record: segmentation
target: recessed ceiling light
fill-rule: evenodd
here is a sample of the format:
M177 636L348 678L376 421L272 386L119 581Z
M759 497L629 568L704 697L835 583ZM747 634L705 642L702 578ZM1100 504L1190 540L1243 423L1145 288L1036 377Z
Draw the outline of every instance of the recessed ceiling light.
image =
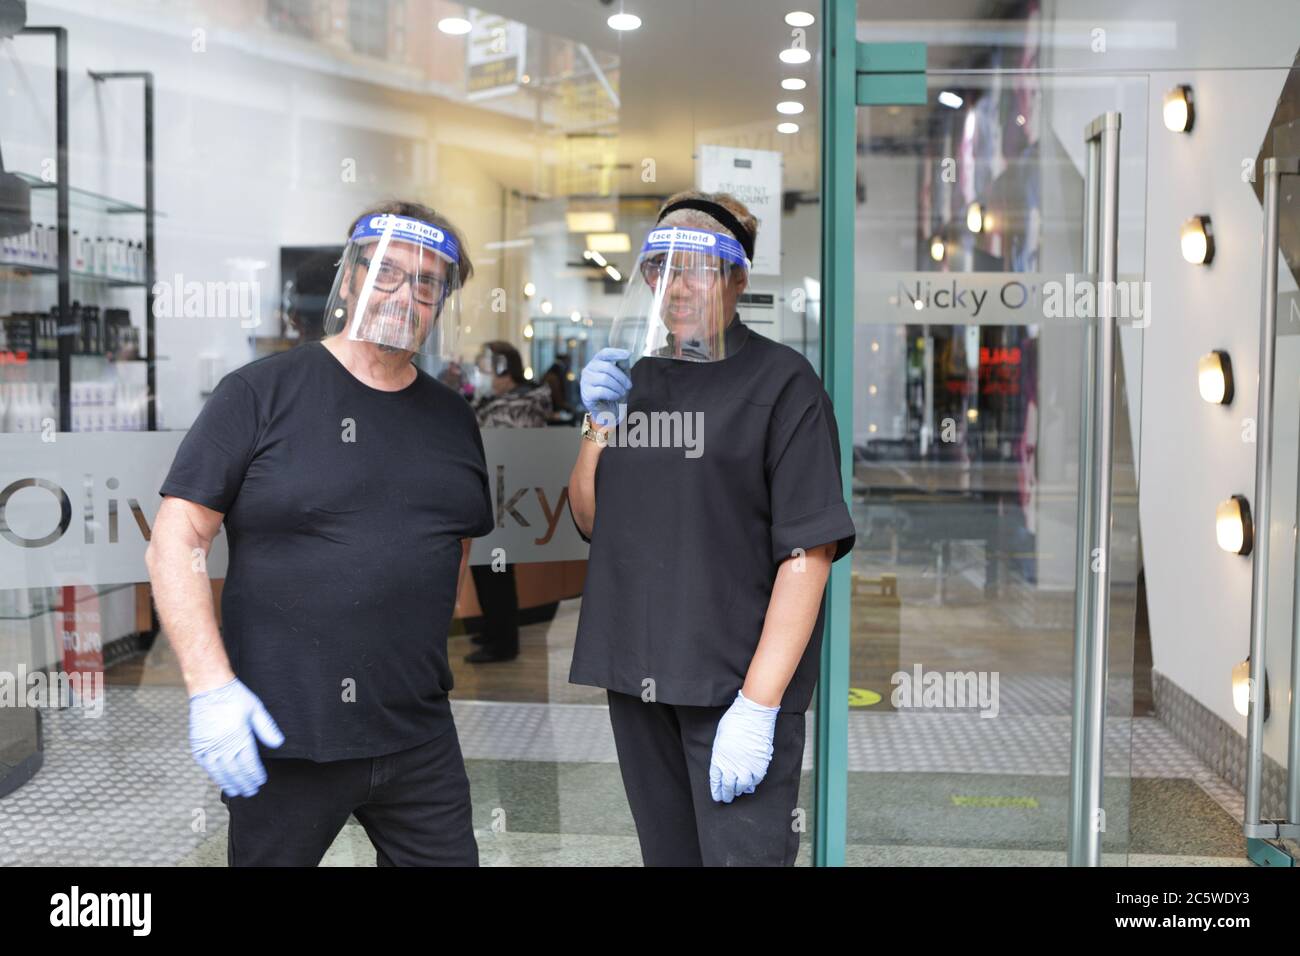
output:
M616 253L625 252L630 252L631 246L630 235L626 233L606 232L608 233L591 233L586 236L587 249L596 252Z
M781 85L783 89L795 91L806 89L806 81L800 78L790 77L782 80Z
M469 33L473 27L469 20L459 17L447 17L439 20L437 26L440 31L450 35L463 35Z
M800 64L808 62L812 56L806 48L794 47L782 49L779 55L779 59L783 62L789 64Z
M791 122L783 122L778 124L776 128L779 133L786 134L793 134L798 132L799 128L798 124Z
M950 108L957 109L963 105L963 101L962 97L951 91L945 90L939 93L938 98L939 103Z
M796 101L781 101L776 106L777 111L783 114L792 115L798 114L802 112L804 108L802 104Z
M810 13L802 11L792 11L785 16L785 22L792 27L807 27L812 25L815 21L814 16Z
M629 31L637 29L642 25L641 19L637 16L633 14L623 12L612 15L607 19L607 25L611 28L617 31Z
M566 227L569 232L575 233L612 232L615 228L615 215L612 211L590 210L566 210L565 215Z

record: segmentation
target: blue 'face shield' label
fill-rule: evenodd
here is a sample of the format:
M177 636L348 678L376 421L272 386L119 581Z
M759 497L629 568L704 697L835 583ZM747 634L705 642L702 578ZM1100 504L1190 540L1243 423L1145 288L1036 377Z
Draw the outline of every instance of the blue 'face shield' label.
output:
M750 264L744 253L743 247L731 236L707 231L674 227L655 228L648 234L641 252L642 257L674 251L695 251L712 255L748 270Z
M459 249L455 238L443 229L421 220L389 214L382 214L367 217L358 224L352 233L351 240L379 239L386 235L391 239L408 241L435 252L454 263L459 264Z

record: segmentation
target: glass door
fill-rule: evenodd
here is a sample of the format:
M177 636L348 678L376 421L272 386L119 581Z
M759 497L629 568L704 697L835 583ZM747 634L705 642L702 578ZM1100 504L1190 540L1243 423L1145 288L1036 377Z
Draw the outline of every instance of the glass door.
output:
M859 536L851 570L846 863L863 865L994 865L1125 864L1129 847L1133 641L1139 567L1137 494L1142 338L1148 296L1143 284L1147 78L993 69L923 74L925 94L858 108L852 390L852 505Z
M1261 316L1255 514L1244 519L1254 527L1254 568L1249 656L1234 667L1233 691L1236 710L1247 718L1247 755L1243 820L1249 858L1261 866L1293 866L1300 855L1300 714L1293 689L1300 683L1300 537L1296 535L1300 513L1300 331L1300 122L1293 121L1276 126L1261 153L1257 186L1263 209Z

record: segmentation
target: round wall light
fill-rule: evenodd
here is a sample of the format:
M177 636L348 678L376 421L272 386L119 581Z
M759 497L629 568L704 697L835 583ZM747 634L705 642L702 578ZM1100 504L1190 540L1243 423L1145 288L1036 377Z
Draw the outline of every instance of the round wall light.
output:
M1234 388L1230 356L1225 351L1215 350L1201 357L1198 363L1198 385L1201 396L1206 403L1229 405L1233 399Z
M1188 263L1206 265L1212 261L1214 254L1214 242L1211 222L1208 216L1199 215L1189 218L1180 229L1180 249L1183 257Z
M1219 504L1216 510L1216 536L1219 547L1227 552L1242 555L1249 555L1253 547L1253 528L1248 500L1244 496L1236 495Z
M1250 665L1251 659L1249 655L1245 660L1234 665L1232 675L1232 684L1234 707L1239 714L1248 717L1251 698L1250 687ZM1267 720L1270 715L1270 705L1267 672L1265 668L1264 681L1264 719Z
M1194 122L1194 113L1191 87L1186 85L1179 85L1170 90L1164 95L1162 112L1164 124L1169 131L1176 132L1190 132Z

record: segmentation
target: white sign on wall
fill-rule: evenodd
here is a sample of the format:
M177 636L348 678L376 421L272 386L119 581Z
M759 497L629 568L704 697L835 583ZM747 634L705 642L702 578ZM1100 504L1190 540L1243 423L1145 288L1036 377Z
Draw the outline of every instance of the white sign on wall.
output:
M782 179L782 156L781 152L706 145L700 148L698 167L699 188L704 191L731 193L741 200L757 218L759 225L751 271L754 275L780 275Z
M42 441L40 434L0 434L0 589L134 583L148 581L144 555L161 499L158 492L185 432L60 433L53 442ZM504 548L506 561L521 562L585 559L588 549L574 527L567 499L567 485L580 440L576 429L491 429L482 431L497 526L493 533L473 542L471 563L490 564L494 548ZM225 531L215 539L206 565L212 578L224 578L228 564Z
M5 589L91 584L102 585L148 581L143 557L161 500L158 491L185 432L144 432L60 433L49 443L39 434L0 434L0 585ZM206 564L211 577L225 577L227 558L225 533L215 539Z
M494 548L505 548L505 558L511 563L585 559L589 550L574 526L567 494L568 481L582 440L577 428L538 428L534 429L486 428L482 432L489 475L489 485L496 515L496 529L489 535L472 541L470 564L490 564Z
M855 284L855 322L862 324L1017 325L1083 323L1097 318L1105 286L1084 274L1000 272L968 273L934 271L858 273ZM1109 291L1117 324L1142 329L1150 325L1153 314L1151 283L1135 275L1121 274Z
M466 62L466 99L479 100L516 92L525 69L526 28L523 24L494 14L470 8L468 12L471 29L467 37Z

